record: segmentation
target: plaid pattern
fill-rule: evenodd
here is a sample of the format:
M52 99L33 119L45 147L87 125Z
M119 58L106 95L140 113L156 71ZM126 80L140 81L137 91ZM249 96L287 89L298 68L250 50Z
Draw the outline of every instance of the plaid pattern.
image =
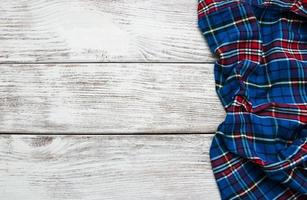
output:
M208 43L211 51L218 57L214 69L217 93L227 113L224 122L220 124L211 145L210 154L212 167L220 192L222 199L278 199L282 200L297 199L307 199L307 80L307 0L199 0L198 6L199 26Z

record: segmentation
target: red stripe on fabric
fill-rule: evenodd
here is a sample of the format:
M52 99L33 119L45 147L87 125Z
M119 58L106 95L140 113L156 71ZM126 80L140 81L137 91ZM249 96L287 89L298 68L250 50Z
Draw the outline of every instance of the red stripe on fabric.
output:
M242 164L242 162L239 162L233 165L228 165L228 168L227 168L220 172L215 174L216 179L223 178L221 177L227 176L232 173L233 173L233 171L239 168Z
M225 155L215 160L212 160L211 162L213 167L215 167L219 166L219 165L224 163L225 160L229 161L229 160L233 159L233 158L232 154L228 153L225 154Z

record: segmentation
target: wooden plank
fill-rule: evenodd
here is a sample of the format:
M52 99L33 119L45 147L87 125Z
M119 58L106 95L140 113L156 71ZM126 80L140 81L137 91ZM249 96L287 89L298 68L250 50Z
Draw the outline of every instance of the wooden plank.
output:
M0 199L13 200L17 199L38 200L92 200L97 199L120 200L160 200L164 199L173 200L195 200L206 199L215 200L220 198L212 172L208 154L210 144L212 139L212 135L187 135L109 136L41 136L1 135L0 140Z
M184 133L199 132L206 133L214 132L219 124L224 120L225 113L215 91L213 72L213 64L144 64L104 63L101 64L1 64L0 85L0 128L1 132L10 133L20 132L25 133L51 133L55 132L64 133L158 133L162 132L177 133Z
M197 1L185 0L158 0L154 1L148 0L119 0L113 1L85 0L0 0L0 17L1 21L0 36L0 62L86 62L117 61L163 62L205 62L213 60L206 43L197 26Z

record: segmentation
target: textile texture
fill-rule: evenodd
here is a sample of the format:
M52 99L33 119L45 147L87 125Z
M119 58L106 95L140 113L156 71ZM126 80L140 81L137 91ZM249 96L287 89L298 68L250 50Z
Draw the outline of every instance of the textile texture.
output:
M307 42L307 0L198 0L198 25L206 39L211 51L218 57L214 67L216 90L226 112L225 120L219 126L213 139L210 150L211 164L222 199L286 199L307 199Z

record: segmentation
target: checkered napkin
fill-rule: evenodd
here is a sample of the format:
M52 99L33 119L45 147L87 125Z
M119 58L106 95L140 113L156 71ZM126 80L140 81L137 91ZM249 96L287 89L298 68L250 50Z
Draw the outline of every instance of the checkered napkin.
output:
M307 0L199 0L198 7L199 27L207 40L210 49L218 58L215 64L214 69L217 93L227 113L224 122L220 124L211 144L210 154L212 167L222 199L286 199L302 199L307 200Z

